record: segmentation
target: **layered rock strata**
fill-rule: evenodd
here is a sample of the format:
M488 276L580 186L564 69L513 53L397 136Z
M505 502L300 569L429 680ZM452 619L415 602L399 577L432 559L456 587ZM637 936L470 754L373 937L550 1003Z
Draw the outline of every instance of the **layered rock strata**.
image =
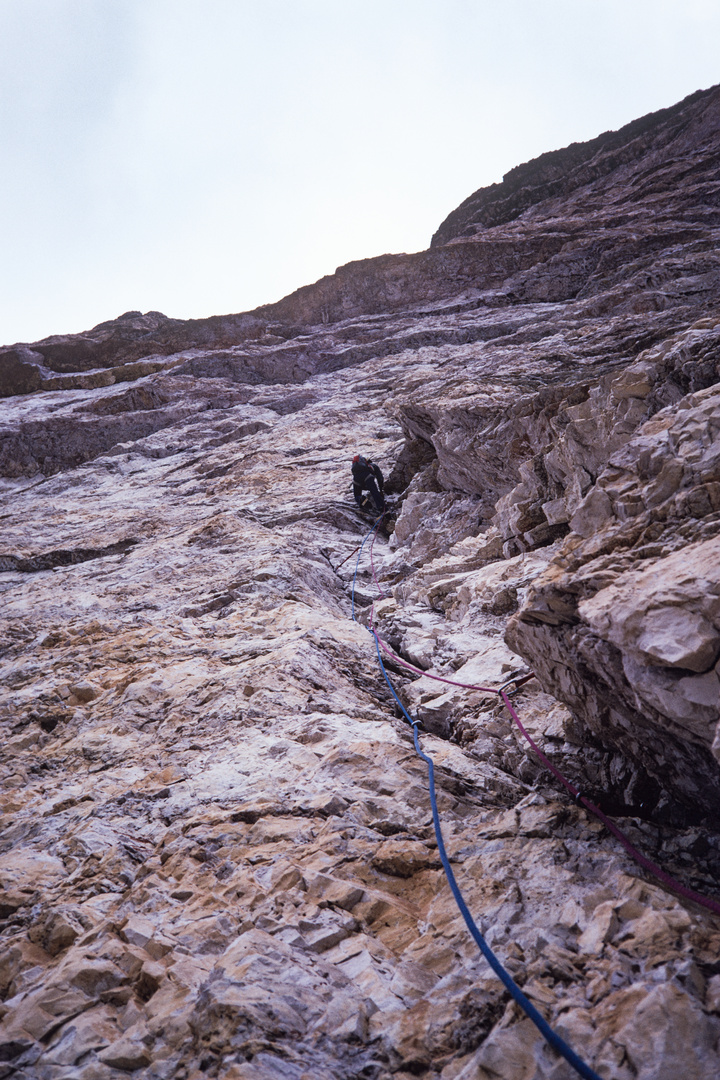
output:
M428 252L359 262L258 312L189 323L133 312L82 335L11 347L0 354L2 515L2 794L0 798L0 1076L29 1080L367 1078L562 1080L571 1075L509 1000L470 940L439 869L424 769L377 665L368 619L410 664L466 684L495 687L533 666L538 675L515 699L527 729L557 766L619 818L633 841L688 886L719 895L717 661L720 650L719 465L720 308L719 91L710 90L600 140L532 162L452 214ZM559 791L526 748L495 694L435 682L389 664L399 695L424 724L423 748L435 758L445 837L459 882L489 942L537 1007L605 1080L711 1080L720 1054L720 923L647 880L619 845ZM390 529L359 562L352 619L353 552L369 527L350 498L349 458L359 449L383 463L396 502Z

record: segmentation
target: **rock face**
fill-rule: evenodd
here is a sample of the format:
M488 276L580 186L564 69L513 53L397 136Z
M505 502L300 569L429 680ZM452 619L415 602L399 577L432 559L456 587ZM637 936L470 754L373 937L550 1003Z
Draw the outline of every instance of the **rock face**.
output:
M543 156L469 199L441 227L428 252L357 262L275 304L249 313L191 322L134 312L87 332L0 351L2 516L2 748L0 752L0 1077L39 1080L360 1078L563 1080L571 1075L509 999L470 939L440 870L423 764L378 667L368 620L407 663L465 686L437 682L387 661L399 697L424 724L423 749L434 757L446 845L468 904L492 947L536 1006L604 1080L712 1080L720 1051L720 922L655 885L586 811L566 799L517 733L493 688L535 669L514 700L526 728L555 766L617 818L635 844L687 886L720 895L718 680L720 649L720 91L714 88L590 143ZM388 533L363 549L351 604L355 551L369 527L351 499L349 458L360 449L383 464L395 502Z
M621 747L650 771L660 792L673 792L703 817L720 795L718 769L710 751L719 754L718 723L720 636L720 394L717 385L684 397L678 405L660 410L613 456L571 519L572 531L556 561L535 581L523 610L514 618L507 638L514 649L531 657L542 680L544 670L566 701L601 741ZM713 329L686 334L680 347L691 348L697 338L720 342L720 336ZM649 384L655 377L654 365L646 358L641 366Z

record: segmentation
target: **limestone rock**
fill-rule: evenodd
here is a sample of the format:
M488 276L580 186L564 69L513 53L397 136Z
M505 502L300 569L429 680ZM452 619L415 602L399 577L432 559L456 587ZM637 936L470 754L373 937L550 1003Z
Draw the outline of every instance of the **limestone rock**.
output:
M612 456L586 501L592 508L605 499L603 517L588 528L590 511L579 510L581 533L571 533L547 570L534 582L524 606L511 625L508 641L532 661L546 686L568 703L598 739L622 748L666 787L702 814L720 792L720 780L712 750L720 715L720 683L715 668L720 652L720 546L718 510L720 395L716 386L682 398L680 408L668 406L643 426L621 451ZM559 679L548 672L562 639L562 658L576 660Z
M717 920L649 881L621 846L545 770L496 692L505 685L533 745L620 824L633 843L685 884L716 897L720 886L718 676L719 653L720 212L717 207L720 92L716 87L588 143L543 156L469 199L441 227L429 251L360 261L255 312L185 322L135 310L86 332L0 350L2 544L0 548L0 1076L21 1080L176 1080L334 1080L338 1077L538 1080L570 1074L514 1005L470 939L439 865L424 762L396 700L418 721L421 747L432 758L446 850L462 892L487 941L536 1007L603 1077L714 1079L720 1034ZM390 510L375 538L351 496L349 461L357 451L374 457L387 473Z
M382 873L403 878L410 878L416 873L429 867L439 865L437 858L433 858L424 844L414 841L389 840L380 844L372 859L373 866Z

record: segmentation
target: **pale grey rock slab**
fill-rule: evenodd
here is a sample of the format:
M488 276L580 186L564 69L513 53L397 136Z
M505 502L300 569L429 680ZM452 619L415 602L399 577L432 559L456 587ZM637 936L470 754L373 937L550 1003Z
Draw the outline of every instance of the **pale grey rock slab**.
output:
M562 1069L511 1007L467 934L437 865L425 768L379 670L369 627L373 599L375 624L392 649L424 671L491 687L536 668L514 700L529 734L576 785L608 801L634 842L683 881L712 894L720 850L712 822L696 820L716 789L719 735L714 736L718 333L717 91L710 90L585 152L572 147L491 190L471 233L422 253L357 262L259 312L187 322L133 311L88 333L34 344L2 409L2 544L0 822L2 1052L22 1080L70 1071L94 1079L130 1071L149 1080L213 1071L227 1080L352 1076L525 1074L535 1080ZM624 851L544 776L496 695L434 682L388 661L401 700L425 715L448 854L472 912L526 992L599 1071L622 1080L674 1070L711 1080L717 1036L717 931L711 918L642 879ZM353 504L348 461L359 451L382 463L392 501L387 530L354 562L370 524ZM353 576L360 610L350 619Z

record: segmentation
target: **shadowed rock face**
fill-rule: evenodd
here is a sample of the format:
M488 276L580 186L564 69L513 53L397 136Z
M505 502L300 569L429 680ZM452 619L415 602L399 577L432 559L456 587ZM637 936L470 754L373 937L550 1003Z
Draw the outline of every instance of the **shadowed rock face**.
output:
M88 332L0 350L2 517L0 887L0 1079L51 1080L329 1078L472 1080L566 1076L530 1024L517 1014L467 936L437 863L424 770L378 668L367 624L372 598L379 633L415 667L474 686L498 686L532 666L538 675L514 699L528 732L569 779L615 815L639 847L687 885L716 896L720 889L718 669L720 654L720 91L713 89L582 145L545 155L470 198L443 223L428 252L367 259L254 312L187 322L133 311ZM495 694L420 678L390 663L398 694L424 724L423 748L434 756L447 846L463 891L487 938L528 994L600 1074L618 1080L710 1080L716 1076L720 1028L719 934L713 919L643 879L622 849L562 795L526 749ZM381 462L395 501L389 529L360 560L351 620L352 553L369 527L350 497L350 457L359 450Z
M625 748L635 760L647 763L663 790L680 792L701 811L720 795L716 760L719 698L720 613L720 395L714 385L654 414L611 459L571 519L571 532L556 559L534 583L522 611L513 618L507 638L513 648L532 659L533 664L603 743ZM625 388L642 391L630 374L651 383L657 372L648 360L625 371ZM702 337L720 345L720 321L715 330L691 330L686 348Z

